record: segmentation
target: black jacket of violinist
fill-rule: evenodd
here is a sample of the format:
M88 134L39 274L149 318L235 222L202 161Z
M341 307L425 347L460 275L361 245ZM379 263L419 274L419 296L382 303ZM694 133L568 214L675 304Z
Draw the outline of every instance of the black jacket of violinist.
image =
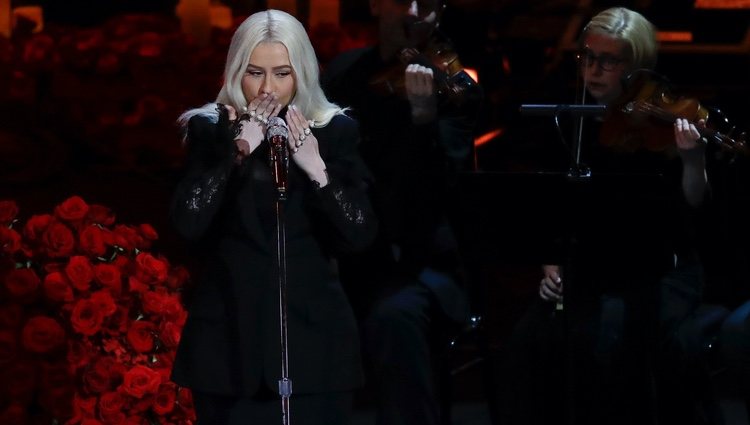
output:
M371 366L369 380L379 399L378 423L397 424L437 424L439 408L431 371L432 336L462 324L468 318L468 303L462 282L459 251L450 223L455 173L470 166L473 147L473 129L482 96L481 88L463 73L458 83L465 98L453 99L437 94L447 76L425 64L423 55L418 55L408 67L399 57L402 47L414 47L421 51L423 45L406 40L417 35L404 33L405 22L420 24L435 17L435 11L422 11L415 3L381 0L370 2L381 27L379 45L343 52L323 69L322 83L328 97L340 105L351 108L351 115L359 121L361 134L360 153L375 177L370 195L380 223L377 240L366 253L341 259L342 280L364 328L365 356Z

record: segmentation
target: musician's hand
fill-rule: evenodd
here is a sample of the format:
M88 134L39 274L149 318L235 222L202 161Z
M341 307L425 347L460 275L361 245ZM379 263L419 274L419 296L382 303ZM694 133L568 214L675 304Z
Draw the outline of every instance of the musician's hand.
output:
M705 142L700 140L701 136L697 128L705 128L705 120L701 120L694 124L685 119L679 118L675 121L675 138L682 164L682 189L685 199L690 206L696 207L702 204L705 199L706 190L708 183L706 172L706 160L705 155L706 147Z
M705 128L705 120L701 119L697 124L697 126L686 119L682 118L677 118L674 124L675 141L680 151L687 150L692 150L706 145L700 141L701 136L698 130L698 127Z
M540 297L545 301L556 302L562 300L563 292L563 283L562 283L560 266L556 265L543 265L543 274L544 276L540 283L539 292Z
M418 64L411 64L406 67L405 74L405 85L407 97L410 103L412 116L415 123L419 124L428 122L434 120L437 115L437 99L434 87L434 78L432 69Z

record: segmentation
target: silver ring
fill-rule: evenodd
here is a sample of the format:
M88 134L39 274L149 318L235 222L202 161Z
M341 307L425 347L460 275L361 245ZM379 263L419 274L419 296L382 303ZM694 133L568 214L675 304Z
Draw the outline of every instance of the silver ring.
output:
M298 139L301 143L302 142L305 140L306 136L304 134L300 134L298 137Z
M303 131L305 136L306 136L311 134L311 131L309 127L306 128L305 127Z

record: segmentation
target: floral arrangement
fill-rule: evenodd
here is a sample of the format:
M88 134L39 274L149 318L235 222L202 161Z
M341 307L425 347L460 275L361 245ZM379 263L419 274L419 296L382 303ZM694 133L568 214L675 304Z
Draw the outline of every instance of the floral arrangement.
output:
M136 226L115 223L115 214L105 206L86 203L81 197L73 196L55 207L52 214L31 215L24 223L18 219L19 208L14 200L0 200L0 423L7 425L24 424L143 425L164 424L192 424L195 418L190 391L169 381L169 375L186 314L181 301L181 290L190 276L184 267L171 265L165 257L148 252L159 235L149 223Z

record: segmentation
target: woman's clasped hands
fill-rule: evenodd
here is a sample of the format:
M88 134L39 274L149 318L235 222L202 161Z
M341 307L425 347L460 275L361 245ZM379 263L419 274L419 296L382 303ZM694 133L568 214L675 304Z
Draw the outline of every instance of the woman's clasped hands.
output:
M243 109L243 113L238 117L237 111L230 105L226 105L230 121L236 121L240 130L234 141L236 146L236 162L240 162L254 151L264 140L270 118L277 116L283 107L282 103L277 103L278 97L275 93L268 94L264 93L254 99ZM314 155L318 153L317 141L310 128L311 122L306 119L295 105L290 105L286 114L285 121L289 129L288 146L290 153L294 155L307 152ZM310 147L304 149L305 144Z

